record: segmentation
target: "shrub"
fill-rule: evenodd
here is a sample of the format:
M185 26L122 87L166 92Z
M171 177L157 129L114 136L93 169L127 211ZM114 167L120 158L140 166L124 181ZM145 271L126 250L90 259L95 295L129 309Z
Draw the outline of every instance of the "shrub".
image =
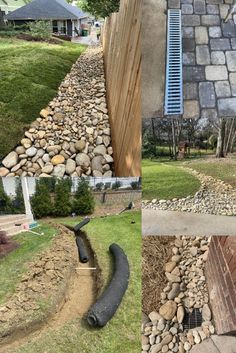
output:
M58 181L57 185L56 183L55 192L54 211L54 215L58 217L65 217L71 214L71 210L70 195L70 191L71 189L67 179L58 180Z
M0 231L0 245L5 244L9 243L8 242L8 240L7 235L5 231Z
M104 188L106 189L104 190L111 189L111 182L106 182Z
M20 214L25 212L25 208L23 194L21 183L20 179L17 180L16 191L16 195L14 200L13 201L14 213L20 213Z
M48 21L44 21L40 20L38 21L30 22L29 25L30 32L33 37L36 37L45 39L49 39L51 36L52 29L51 27L51 23Z
M131 186L133 190L138 190L139 188L139 182L137 181L133 181L132 183L131 181Z
M36 218L40 218L52 215L53 213L53 206L50 195L49 190L49 189L42 179L45 179L43 178L36 182L36 191L32 198L31 199L31 203L34 215Z
M83 178L81 178L79 182L78 186L73 203L73 212L74 212L78 215L84 215L93 213L95 206L95 202L94 197L87 181Z
M104 183L100 182L102 183L97 183L96 186L96 191L102 191L103 187L104 187Z
M13 209L12 203L10 197L6 194L3 186L2 179L0 179L0 214L5 214L12 213Z
M112 189L114 190L119 189L122 185L123 184L119 181L116 181L116 182L112 184Z

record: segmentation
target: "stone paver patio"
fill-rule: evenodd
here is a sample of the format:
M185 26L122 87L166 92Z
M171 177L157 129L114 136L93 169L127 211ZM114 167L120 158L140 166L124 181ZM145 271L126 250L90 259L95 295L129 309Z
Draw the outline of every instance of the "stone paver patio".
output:
M193 353L235 353L236 351L236 337L228 336L219 336L213 335L213 336L200 344L193 347L190 352Z
M168 7L182 9L183 56L184 102L184 118L202 118L214 120L218 117L236 117L236 111L236 17L230 16L227 22L224 21L232 5L233 0L168 0Z

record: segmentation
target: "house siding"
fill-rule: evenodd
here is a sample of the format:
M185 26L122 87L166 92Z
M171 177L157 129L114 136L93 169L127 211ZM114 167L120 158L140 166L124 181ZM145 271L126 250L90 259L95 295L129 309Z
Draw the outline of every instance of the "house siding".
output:
M210 301L213 313L217 334L236 334L236 237L227 237L213 236L210 245L208 260L206 264L206 271L207 283L210 295Z

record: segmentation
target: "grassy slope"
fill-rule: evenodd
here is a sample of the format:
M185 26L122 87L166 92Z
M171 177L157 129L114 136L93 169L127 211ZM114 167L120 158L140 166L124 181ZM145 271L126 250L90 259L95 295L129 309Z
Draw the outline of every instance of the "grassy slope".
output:
M4 39L0 38L0 77L1 81L0 86L0 139L1 143L0 150L0 159L9 152L23 136L23 130L26 126L37 118L39 113L56 94L58 86L67 73L69 72L72 65L86 47L79 45L66 42L59 45L55 45L44 43L35 43L12 39Z
M232 161L224 161L224 163L220 163L220 161L216 160L214 161L216 162L204 162L200 163L200 162L195 163L191 163L189 166L193 169L205 174L224 181L225 182L230 184L235 187L236 187L236 163Z
M104 329L96 330L89 329L83 322L82 326L79 319L67 324L58 330L54 331L50 330L36 341L28 344L14 352L21 353L79 353L109 353L113 352L120 353L135 353L141 351L140 340L141 304L141 236L140 232L141 226L141 219L140 212L131 212L122 215L95 219L86 227L92 245L97 254L100 265L103 271L103 276L107 282L110 276L111 260L108 250L109 245L114 242L118 243L125 251L129 260L131 272L131 278L128 290L116 314ZM136 224L131 224L132 219L136 221ZM73 221L66 222L72 225Z
M195 178L188 173L178 168L178 162L174 163L169 163L168 165L149 160L143 160L142 164L143 188L143 199L152 199L156 198L161 199L169 199L185 197L189 195L193 195L200 187L200 182Z
M15 236L12 239L18 242L21 246L16 250L11 253L6 257L0 260L0 304L4 303L11 296L15 289L22 275L27 269L26 264L33 259L33 257L47 247L53 238L57 231L51 227L43 223L40 227L34 229L35 232L40 233L45 233L41 237L29 232L25 232Z

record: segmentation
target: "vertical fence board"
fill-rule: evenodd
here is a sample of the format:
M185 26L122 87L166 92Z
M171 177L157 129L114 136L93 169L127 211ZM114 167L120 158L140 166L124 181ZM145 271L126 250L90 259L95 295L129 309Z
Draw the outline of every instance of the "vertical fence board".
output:
M115 13L105 20L102 39L103 44L105 69L107 86L107 96L112 136L112 142L114 151L115 167L117 176L141 176L141 68L141 40L140 36L141 26L141 9L142 1L138 0L121 0L119 13Z

